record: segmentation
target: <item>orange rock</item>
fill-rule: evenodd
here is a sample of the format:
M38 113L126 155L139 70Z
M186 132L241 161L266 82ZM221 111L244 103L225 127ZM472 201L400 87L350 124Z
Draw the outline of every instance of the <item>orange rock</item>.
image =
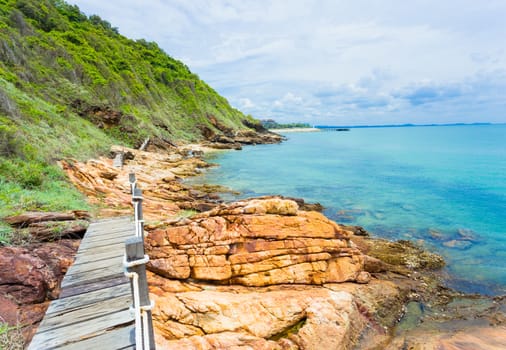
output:
M159 348L174 349L281 349L285 348L302 349L335 349L348 349L356 340L366 323L356 307L351 294L344 292L336 292L319 288L298 291L267 291L243 293L233 293L222 291L207 291L179 293L174 297L165 295L160 297L153 294L156 306L153 312L154 325L156 329L156 340Z
M103 205L108 207L100 213L104 215L123 215L132 212L130 188L128 178L129 172L135 172L138 186L143 190L144 200L143 204L144 218L150 220L168 220L170 216L175 216L183 209L195 209L212 207L216 206L216 199L207 198L205 193L200 199L190 195L191 187L177 182L181 178L196 175L197 169L210 166L199 158L184 158L176 152L170 153L164 153L146 152L118 146L114 146L110 149L116 153L121 151L130 155L122 168L114 167L111 159L102 158L85 162L71 161L60 161L60 165L77 188L87 196L90 203Z
M154 230L146 237L146 249L151 258L148 268L164 277L186 279L188 275L197 280L213 280L222 283L232 283L250 286L263 286L288 283L293 284L318 284L359 280L364 284L368 279L368 274L363 272L364 258L360 251L353 246L349 239L350 233L326 218L321 213L298 211L295 201L278 198L268 198L237 202L229 205L222 205L210 211L196 215L191 219L185 219L175 223L163 230Z

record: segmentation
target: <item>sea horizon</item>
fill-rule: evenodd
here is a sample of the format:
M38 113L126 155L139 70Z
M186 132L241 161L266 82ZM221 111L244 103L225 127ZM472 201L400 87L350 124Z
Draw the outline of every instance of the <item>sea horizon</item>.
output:
M319 129L349 128L351 129L370 128L388 128L411 127L433 127L456 126L473 126L496 125L506 125L506 123L482 122L457 122L453 123L423 123L419 124L415 123L389 124L370 124L358 125L354 124L348 125L312 125L311 127Z

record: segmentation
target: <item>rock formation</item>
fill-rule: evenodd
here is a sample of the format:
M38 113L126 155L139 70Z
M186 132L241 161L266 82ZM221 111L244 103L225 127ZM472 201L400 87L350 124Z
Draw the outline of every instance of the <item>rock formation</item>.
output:
M194 149L190 147L162 153L140 151L124 147L113 147L111 151L115 153L121 152L125 154L126 161L124 167L114 167L111 159L103 157L97 160L90 160L86 162L70 161L61 161L60 164L70 179L80 191L87 195L89 201L94 204L99 204L105 208L100 212L101 216L131 215L131 198L128 175L131 171L136 173L138 186L143 190L144 200L143 205L145 218L155 220L171 218L183 210L205 211L215 206L220 202L212 187L207 193L204 186L199 189L195 189L180 182L180 180L189 176L193 176L203 169L212 166L198 157L190 156Z
M221 206L209 211L195 216L190 220L180 220L168 228L151 231L146 240L146 249L151 258L148 268L157 273L168 278L210 280L228 284L239 284L249 286L264 286L278 284L311 284L320 285L326 283L353 281L368 282L368 273L363 271L364 259L362 254L350 241L351 232L345 230L319 213L299 211L295 201L276 198L237 202L228 206Z
M266 288L215 287L211 285L187 286L183 283L177 285L154 275L151 279L151 296L155 302L154 323L156 330L158 348L163 349L323 349L349 349L356 340L366 324L366 320L359 310L351 293L307 286L297 288L289 288L281 286Z
M442 287L434 270L445 264L439 256L427 252L407 241L392 242L370 238L364 228L338 225L317 212L321 207L282 197L264 197L223 205L217 193L224 189L209 185L190 186L180 180L210 166L199 158L203 147L191 146L161 153L146 152L119 147L112 148L113 153L123 152L126 161L123 167L114 167L111 159L103 158L86 162L69 161L60 163L71 179L93 202L108 207L100 215L131 214L130 191L127 174L134 171L144 195L144 212L147 223L146 249L151 259L148 266L151 299L155 301L153 320L159 349L381 349L454 349L458 343L485 348L503 342L500 331L506 322L506 299L466 296ZM17 295L10 290L2 300L0 313L11 317L40 312L38 304L31 304L21 312ZM20 219L28 230L41 224ZM479 341L480 331L491 336L489 342ZM435 335L430 347L425 347L427 334ZM45 296L53 297L51 286ZM25 281L36 281L31 277L26 277ZM55 280L48 274L47 282ZM202 212L185 219L189 214ZM445 330L437 331L444 324Z
M153 312L158 336L157 340L161 348L182 349L223 349L237 347L260 349L318 349L323 346L330 349L348 349L355 341L366 323L351 293L318 286L349 281L368 283L371 277L364 269L364 256L350 240L351 232L342 228L319 213L300 211L295 201L279 198L263 198L236 202L229 205L221 205L207 212L173 222L168 227L152 230L146 238L146 250L150 257L148 269L154 272L150 277L151 290L157 306ZM186 284L187 280L194 281L192 286Z
M41 243L33 244L23 247L0 247L0 315L4 321L12 325L21 324L25 326L24 332L27 339L31 339L31 334L42 319L48 304L48 300L57 298L60 291L60 283L65 273L72 263L79 244L77 240L63 240L53 243Z

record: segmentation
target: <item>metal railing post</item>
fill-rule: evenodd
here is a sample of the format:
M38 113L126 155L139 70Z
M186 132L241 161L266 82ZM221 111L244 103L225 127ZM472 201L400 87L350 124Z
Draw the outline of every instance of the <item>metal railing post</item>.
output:
M144 237L144 225L142 205L143 199L142 195L142 191L141 189L136 187L133 192L132 198L134 207L134 215L136 231L136 236L139 237Z
M124 264L126 268L126 274L131 280L132 292L134 301L133 310L135 314L136 340L136 350L155 350L154 332L152 322L152 311L153 304L149 299L149 292L147 283L146 268L146 264L149 260L148 256L144 254L144 245L142 237L134 237L127 239L125 244L126 254Z
M130 186L131 194L133 194L134 190L136 187L136 178L135 173L129 173L129 182Z
M124 263L125 270L125 275L130 278L133 298L133 306L131 308L135 315L135 327L136 349L141 350L155 350L154 332L152 322L152 311L153 304L149 299L149 292L147 283L146 268L146 264L149 260L148 256L144 254L144 225L142 205L143 199L141 189L137 187L137 181L134 173L129 173L129 180L134 210L135 237L127 239L125 249L126 249Z

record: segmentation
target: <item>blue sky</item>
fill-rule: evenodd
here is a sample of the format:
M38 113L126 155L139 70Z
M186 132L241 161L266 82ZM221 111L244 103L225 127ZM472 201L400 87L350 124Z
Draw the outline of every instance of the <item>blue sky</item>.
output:
M271 118L281 122L303 122L338 125L361 124L481 122L506 122L506 1L502 0L380 0L313 0L239 0L235 1L217 0L70 0L87 14L97 14L108 21L127 37L155 41L170 55L182 61L240 110L259 119Z

